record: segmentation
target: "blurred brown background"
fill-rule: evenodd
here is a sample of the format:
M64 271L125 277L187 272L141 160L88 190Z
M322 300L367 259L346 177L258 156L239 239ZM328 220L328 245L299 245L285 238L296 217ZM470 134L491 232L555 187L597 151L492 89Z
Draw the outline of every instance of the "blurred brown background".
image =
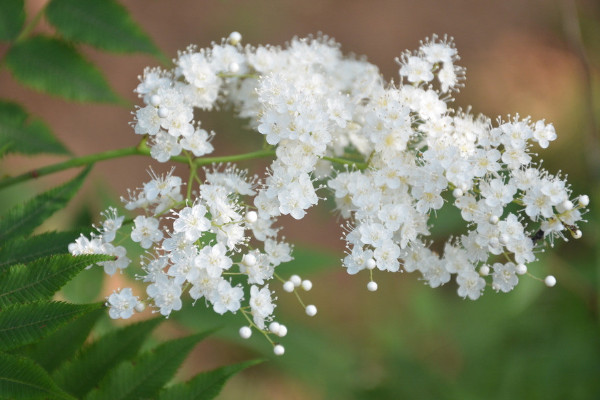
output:
M543 154L551 171L561 169L566 173L585 178L584 148L588 119L585 106L586 82L581 60L570 44L564 28L570 18L573 2L548 0L505 0L501 1L455 0L394 1L322 0L310 1L268 0L121 0L133 16L169 58L192 43L204 47L236 30L242 33L244 44L283 44L292 37L322 32L341 42L343 51L364 55L379 68L386 79L397 78L398 67L393 59L405 49L416 49L421 40L434 33L452 36L467 72L466 87L455 96L457 106L473 105L473 112L491 116L512 114L531 115L534 120L543 118L555 124L559 139ZM2 97L22 102L30 113L46 120L55 133L76 156L134 145L140 140L128 125L133 108L104 105L93 106L69 103L27 90L16 84L5 68L0 74L0 92ZM346 277L344 271L336 270L315 281L315 295L322 303L317 321L306 322L318 328L322 324L334 324L334 333L345 333L365 347L372 339L368 332L360 332L360 326L370 320L397 318L402 306L396 305L385 311L388 296L374 301L364 288L364 279ZM236 377L226 389L222 398L292 399L326 398L319 388L268 369L269 373L252 373ZM147 181L148 159L134 157L97 164L88 182L88 194L79 195L78 202L94 201L95 187L105 187L108 194L117 197ZM158 61L148 56L122 56L104 53L85 47L85 55L99 66L118 93L135 104L140 104L133 91L145 66L159 65ZM327 246L342 255L343 247L337 222L323 210L314 210L311 218L285 229L289 241ZM200 370L243 358L223 342L211 341L194 355ZM460 372L461 356L455 353L451 344L437 342L436 347L444 350L432 363L433 369L450 378ZM217 131L215 155L249 151L239 147L239 141L228 139L230 126L217 120L203 124ZM0 166L5 173L14 174L61 159L53 157L24 158L10 155ZM597 28L598 2L578 1L581 17L594 46L598 46L599 36L589 32ZM385 283L380 291L426 291L414 276L399 276L397 280L410 280L412 285ZM39 183L48 188L73 175L74 170L45 178ZM382 369L374 360L365 379L377 381ZM29 17L46 2L40 0L26 0ZM284 300L281 313L300 313L291 301L287 308ZM425 360L429 355L428 341L422 342ZM52 30L43 22L42 29ZM336 291L327 290L336 284Z

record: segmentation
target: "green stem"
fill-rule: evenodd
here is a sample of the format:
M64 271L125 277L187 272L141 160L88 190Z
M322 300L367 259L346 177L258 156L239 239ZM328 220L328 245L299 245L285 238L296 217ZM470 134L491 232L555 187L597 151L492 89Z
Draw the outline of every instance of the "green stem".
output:
M103 152L75 158L62 162L37 169L34 169L18 176L6 178L0 181L0 189L8 187L18 183L68 169L92 164L96 162L133 155L146 155L150 154L142 149L135 147L131 147Z
M135 155L150 156L150 150L146 145L144 140L137 146L103 152L75 158L62 162L37 169L34 169L25 173L14 177L10 177L0 180L0 189L6 188L15 184L65 170L82 166L93 164L97 162L112 159ZM263 157L267 157L275 155L275 150L263 150L259 151L229 156L201 158L194 160L193 164L197 166L215 163L239 161ZM188 158L183 156L171 157L171 161L188 164L189 162Z
M194 161L194 165L197 166L207 165L215 163L222 163L242 161L246 160L259 158L272 157L276 155L276 154L274 149L265 149L267 150L262 150L246 153L236 155L215 157L205 157L199 158ZM173 160L176 158L170 158Z
M365 170L368 166L368 164L363 162L357 162L341 158L324 156L322 159L339 164L353 166L360 170Z
M43 16L45 11L46 6L44 5L34 16L31 20L23 29L14 42L18 42L22 40L26 39L31 32L37 25Z
M69 160L44 167L32 170L17 176L3 178L0 182L0 189L43 176L69 169L92 164L101 161L135 155L146 156L150 156L150 150L147 146L144 140L137 146L114 150L73 158ZM190 161L188 157L182 156L171 157L171 161L187 164L194 167L219 163L235 162L260 158L271 157L276 156L275 149L271 148L252 152L227 156L209 157L203 157ZM333 157L323 157L323 159L333 162L345 165L352 165L359 169L363 169L367 168L367 164Z

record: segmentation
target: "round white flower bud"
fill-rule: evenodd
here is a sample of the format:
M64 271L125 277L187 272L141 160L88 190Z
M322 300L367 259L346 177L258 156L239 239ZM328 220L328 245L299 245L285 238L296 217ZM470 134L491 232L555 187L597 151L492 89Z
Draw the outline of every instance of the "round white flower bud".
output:
M242 263L247 266L251 267L255 265L256 265L257 261L255 256L253 254L247 253L249 254L244 254L242 258Z
M251 328L247 326L244 326L239 329L239 334L241 338L246 339L250 338L252 334L252 332Z
M479 272L481 276L488 276L490 272L490 269L488 265L484 265L480 267Z
M505 245L509 243L510 237L506 234L501 234L499 238L499 242L503 245Z
M284 292L285 291L289 293L293 292L295 287L292 281L286 281L283 285Z
M372 292L376 291L378 288L378 284L376 282L372 281L370 281L367 285L367 289Z
M292 275L289 280L292 282L295 287L299 287L301 285L302 281L300 277L301 276L296 275Z
M452 193L453 195L453 197L458 198L462 197L464 194L464 192L459 188L455 188Z
M145 305L143 302L138 302L135 306L134 308L136 312L142 312L144 311L146 306Z
M317 314L317 310L316 306L312 305L308 305L305 310L307 315L311 317L316 315Z
M245 218L246 222L251 224L256 222L258 218L258 215L256 211L250 211L246 213Z
M286 336L288 331L286 326L282 324L280 324L278 332L276 333L279 337L283 337Z
M524 275L527 271L528 270L526 265L522 264L518 264L515 269L515 272L519 275Z
M544 282L547 287L553 287L555 286L557 282L555 277L551 275L549 275L545 277Z
M242 36L239 32L235 31L233 32L231 32L228 38L228 42L232 45L236 45L242 40Z
M489 219L489 223L495 225L499 222L499 217L495 215L491 215Z
M581 195L578 200L579 204L583 207L585 207L589 205L589 196L585 195Z
M370 258L369 258L366 263L366 268L370 270L374 269L376 267L376 263L374 259Z
M277 335L280 328L281 325L277 322L271 322L269 325L269 331Z
M562 203L562 207L566 210L570 210L572 209L574 205L573 204L570 200L566 200Z
M582 231L578 229L572 232L572 237L575 239L580 239L582 236Z
M312 282L309 280L303 280L301 284L302 288L306 291L310 291L312 288Z
M280 356L284 354L285 353L285 349L282 345L278 344L274 346L273 350L275 355Z
M155 94L150 97L150 104L153 106L157 107L161 102L161 97L158 95Z
M166 118L169 114L169 112L167 108L161 107L158 110L158 116L161 118Z
M240 67L238 63L233 62L229 64L229 72L234 74L238 72L240 69Z

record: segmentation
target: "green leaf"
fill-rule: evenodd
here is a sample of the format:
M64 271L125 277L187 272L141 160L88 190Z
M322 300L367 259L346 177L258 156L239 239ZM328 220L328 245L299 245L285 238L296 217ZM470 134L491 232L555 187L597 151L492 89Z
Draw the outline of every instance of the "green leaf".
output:
M73 256L68 254L45 257L26 265L22 264L13 265L6 271L0 275L0 307L20 303L49 299L67 282L73 277L88 266L98 262L112 259L115 257L104 255L91 255Z
M0 219L0 243L9 240L18 236L27 236L38 226L56 211L63 208L71 198L77 191L91 168L90 166L72 180L63 185L52 189L42 194L23 204L19 204L11 209L4 215Z
M16 38L20 32L25 22L25 17L24 0L2 0L0 3L0 40L12 40Z
M4 308L0 311L0 350L7 350L14 349L35 342L56 329L61 325L84 313L90 312L103 306L102 303L78 305L60 302L46 301L41 301L33 303L12 305Z
M46 10L46 16L50 23L55 26L59 33L65 38L72 41L86 43L103 50L124 53L140 52L153 54L162 57L161 53L149 38L130 16L126 8L114 0L52 0Z
M81 398L100 382L109 371L122 361L131 359L137 354L145 339L158 324L165 319L157 318L131 325L109 333L82 350L75 360L63 364L53 375L54 380L61 387L78 398Z
M65 42L58 39L41 36L36 36L19 42L9 49L5 60L14 77L23 84L37 90L71 100L85 102L104 102L115 103L120 101L119 97L114 93L99 70L89 62L72 46Z
M31 360L18 356L0 353L0 397L13 399L20 398L39 398L66 399L73 400L74 398L61 390L52 380L46 371L41 367Z
M53 135L49 127L41 119L33 119L28 121L29 117L28 113L19 105L12 102L0 101L0 147L5 148L5 153L40 154L38 153L65 154L69 154L69 152Z
M26 350L25 355L37 362L48 372L52 372L67 360L73 357L80 348L88 336L91 330L99 318L106 315L106 310L101 308L80 317L69 323L64 325L54 332L32 346Z
M211 332L205 332L183 338L169 341L144 354L133 362L127 361L121 364L110 372L99 388L92 391L85 399L92 400L110 399L114 400L140 398L155 398L160 389L170 380L193 347Z
M67 231L65 232L47 232L27 238L23 237L19 237L16 239L2 244L0 251L0 271L8 266L20 263L24 264L45 256L68 253L68 245L73 242L78 236L80 232L74 231Z
M226 381L231 377L244 369L262 362L262 360L253 360L226 366L214 370L198 374L190 380L184 383L174 385L161 391L158 398L160 400L207 400L214 399L221 391Z

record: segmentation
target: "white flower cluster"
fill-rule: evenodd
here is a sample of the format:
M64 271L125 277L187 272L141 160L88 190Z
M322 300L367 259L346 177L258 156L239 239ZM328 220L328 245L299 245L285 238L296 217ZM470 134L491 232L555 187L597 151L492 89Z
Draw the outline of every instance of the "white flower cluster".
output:
M126 209L144 211L134 219L130 238L152 254L144 263L147 294L163 316L181 308L181 295L186 290L195 301L203 297L217 313L242 311L253 328L282 337L288 331L282 324L271 322L275 305L267 282L275 276L275 267L291 259L291 246L278 240L273 224L280 214L302 219L308 209L319 202L318 190L331 189L339 212L346 219L348 254L342 262L350 275L369 270L369 291L377 290L372 270L419 272L431 287L443 286L455 273L459 296L477 300L488 283L495 291L511 291L545 242L569 232L575 238L582 236L577 226L589 201L587 196L574 197L564 178L547 172L531 159L533 143L545 148L556 136L553 125L516 116L493 124L490 119L451 109L451 94L464 84L464 69L456 65L458 56L451 39L434 37L422 43L417 51L404 53L398 60L400 84L385 83L375 66L360 58L343 56L337 43L324 36L302 39L295 38L285 47L240 45L241 35L234 33L227 39L204 50L191 46L177 57L174 70L147 69L136 90L146 105L135 112L134 130L146 139L154 159L163 162L183 153L190 161L191 171L186 198L181 194L182 179L172 174L156 176L126 200ZM275 158L262 181L232 166L205 171L202 181L193 160L213 151L211 136L194 118L194 110L229 106L263 137ZM69 249L75 254L90 253L115 254L119 259L104 266L108 274L125 267L130 261L110 243L122 221L113 211L95 237L82 237ZM459 209L468 233L449 239L441 256L431 249L427 238L432 217L447 201ZM122 293L123 298L108 299L117 314L127 318L138 303ZM309 290L312 284L295 276L284 282L284 291ZM240 330L241 337L249 337L252 331L247 325ZM308 305L305 313L315 316L317 307ZM283 346L274 343L275 354L283 354ZM555 285L554 277L545 278L546 285Z

